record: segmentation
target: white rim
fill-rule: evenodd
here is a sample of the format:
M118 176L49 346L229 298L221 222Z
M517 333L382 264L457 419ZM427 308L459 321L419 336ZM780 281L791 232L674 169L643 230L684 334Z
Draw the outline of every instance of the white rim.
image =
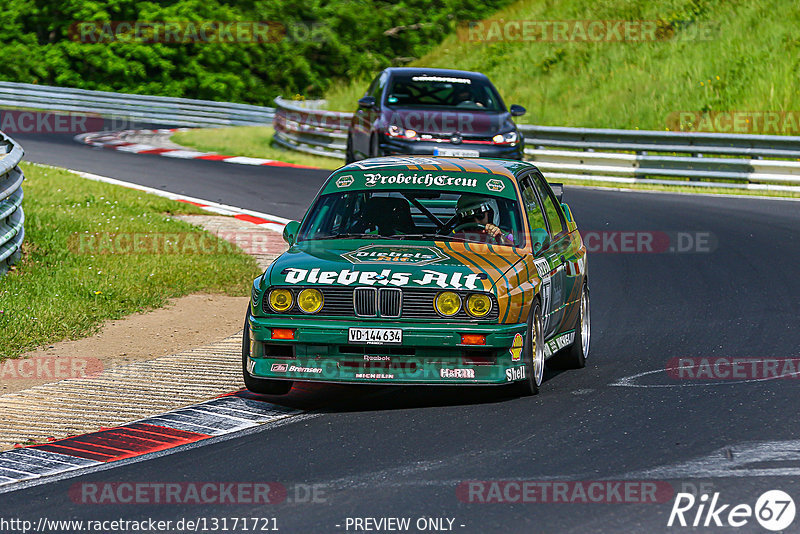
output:
M588 290L584 289L581 299L581 339L584 358L588 357L590 338L590 324L589 301Z
M541 385L543 378L544 365L545 361L543 344L541 342L541 322L540 318L535 319L534 344L534 379L537 387Z

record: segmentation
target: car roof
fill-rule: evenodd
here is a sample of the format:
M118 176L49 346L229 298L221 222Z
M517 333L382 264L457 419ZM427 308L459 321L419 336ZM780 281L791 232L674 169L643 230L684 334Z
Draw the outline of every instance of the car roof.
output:
M481 73L477 72L449 69L434 68L414 67L389 67L383 71L392 74L408 74L431 75L456 76L477 79L483 79L488 81L488 77Z
M512 178L529 169L537 169L534 165L524 161L482 158L449 158L429 156L390 156L363 160L349 164L337 170L334 174L348 172L380 169L385 170L452 170L462 172L474 172L484 174L493 174Z

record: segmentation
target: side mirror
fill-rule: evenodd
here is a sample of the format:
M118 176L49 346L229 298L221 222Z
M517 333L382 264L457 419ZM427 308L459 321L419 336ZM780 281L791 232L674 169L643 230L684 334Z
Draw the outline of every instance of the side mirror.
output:
M283 232L283 238L286 243L290 246L294 245L296 241L298 231L300 227L300 222L296 221L291 221L285 225Z
M548 182L558 202L561 203L563 202L563 183L558 183Z
M376 99L372 96L364 96L358 100L358 103L359 107L370 108L371 108L375 107L376 103Z
M510 105L509 111L512 117L513 116L521 116L525 114L527 109L520 105Z

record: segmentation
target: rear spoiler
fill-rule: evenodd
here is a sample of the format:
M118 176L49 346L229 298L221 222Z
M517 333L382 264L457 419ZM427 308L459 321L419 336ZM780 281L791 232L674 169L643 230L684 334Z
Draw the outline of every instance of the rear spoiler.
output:
M562 198L563 196L563 183L549 183L559 203L563 202Z

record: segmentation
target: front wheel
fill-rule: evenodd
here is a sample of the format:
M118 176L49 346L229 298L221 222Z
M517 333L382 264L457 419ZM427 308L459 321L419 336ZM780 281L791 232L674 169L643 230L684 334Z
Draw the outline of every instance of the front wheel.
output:
M354 153L352 135L348 135L345 154L345 163L348 164L355 162L356 160Z
M288 393L293 385L292 381L262 379L250 376L247 366L249 357L250 345L249 325L250 309L248 304L248 309L245 320L242 345L242 369L244 381L246 388L253 393L273 395L282 395Z
M382 156L379 142L378 135L374 133L370 140L370 149L369 158L378 157Z
M523 345L523 366L525 374L523 381L515 383L520 395L527 396L538 394L543 378L545 362L543 336L541 314L541 307L538 301L537 301L530 313L528 323L526 338Z

